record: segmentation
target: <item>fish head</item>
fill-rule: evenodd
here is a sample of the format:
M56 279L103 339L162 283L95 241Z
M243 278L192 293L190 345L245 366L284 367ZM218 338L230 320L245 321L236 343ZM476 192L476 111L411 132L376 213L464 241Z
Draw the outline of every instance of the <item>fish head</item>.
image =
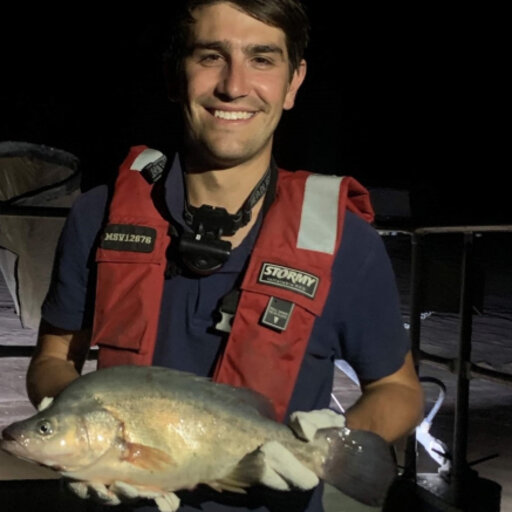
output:
M0 442L0 448L17 457L63 472L73 471L87 467L94 463L104 455L110 448L116 444L122 425L111 413L101 408L91 408L87 410L78 407L76 411L62 411L57 408L50 407L28 419L11 424L3 430Z

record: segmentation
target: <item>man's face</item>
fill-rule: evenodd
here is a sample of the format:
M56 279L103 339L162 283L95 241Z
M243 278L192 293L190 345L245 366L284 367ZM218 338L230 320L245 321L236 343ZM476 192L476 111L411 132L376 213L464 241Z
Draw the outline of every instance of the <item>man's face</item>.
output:
M285 35L282 30L265 24L235 8L230 3L218 3L211 5L198 7L194 12L195 23L191 26L189 45L190 50L184 60L185 83L183 100L188 144L189 157L199 160L201 164L216 168L229 167L253 161L270 159L273 135L283 110L292 108L297 91L305 76L306 66L304 60L291 78Z

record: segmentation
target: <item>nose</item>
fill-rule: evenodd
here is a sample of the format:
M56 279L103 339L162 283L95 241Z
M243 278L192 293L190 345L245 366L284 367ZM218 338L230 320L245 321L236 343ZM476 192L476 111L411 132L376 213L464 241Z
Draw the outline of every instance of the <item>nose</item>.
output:
M248 95L249 89L249 82L248 71L243 62L238 62L234 60L230 60L223 69L222 74L217 85L216 91L221 98L228 100L232 100L243 97Z

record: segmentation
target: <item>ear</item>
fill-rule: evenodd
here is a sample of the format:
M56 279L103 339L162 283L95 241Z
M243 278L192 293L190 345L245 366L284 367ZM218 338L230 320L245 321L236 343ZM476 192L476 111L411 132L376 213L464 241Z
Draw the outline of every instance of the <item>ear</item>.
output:
M307 70L307 63L303 58L297 68L294 72L290 82L288 88L283 106L283 110L290 110L294 105L296 96L299 89L305 78Z

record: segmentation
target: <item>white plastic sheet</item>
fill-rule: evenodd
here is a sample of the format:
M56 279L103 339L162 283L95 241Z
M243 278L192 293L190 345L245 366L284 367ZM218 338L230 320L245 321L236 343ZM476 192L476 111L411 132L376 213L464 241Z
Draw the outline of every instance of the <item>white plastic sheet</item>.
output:
M29 328L37 328L40 318L40 308L48 289L56 245L65 219L59 218L0 214L0 268L12 297L23 326ZM69 207L79 194L80 176L78 170L78 159L71 154L61 150L24 142L0 142L0 205L22 207L26 206L59 207Z

